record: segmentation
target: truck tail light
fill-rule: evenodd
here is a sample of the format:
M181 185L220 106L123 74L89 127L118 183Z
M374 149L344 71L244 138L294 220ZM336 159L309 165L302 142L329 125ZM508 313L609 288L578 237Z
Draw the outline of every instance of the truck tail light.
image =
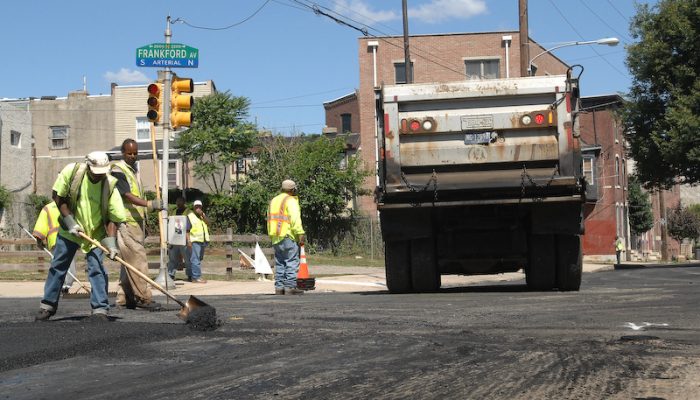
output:
M535 115L535 122L537 125L541 125L544 123L545 119L544 115L540 113L539 113Z
M424 118L418 118L402 119L400 133L405 134L428 133L436 131L437 124L434 118L430 117L426 117Z

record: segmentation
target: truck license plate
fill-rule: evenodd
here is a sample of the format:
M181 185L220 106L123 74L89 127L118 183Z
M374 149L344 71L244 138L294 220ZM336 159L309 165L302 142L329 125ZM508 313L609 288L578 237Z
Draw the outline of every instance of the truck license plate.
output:
M486 144L490 143L491 139L491 132L479 132L477 133L466 133L465 136L465 141L464 141L466 145L475 144Z

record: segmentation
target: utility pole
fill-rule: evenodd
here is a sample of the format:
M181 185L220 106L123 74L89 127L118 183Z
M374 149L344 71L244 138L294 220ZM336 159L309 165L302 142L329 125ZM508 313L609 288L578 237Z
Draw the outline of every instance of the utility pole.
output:
M661 257L663 261L669 261L668 241L667 226L668 222L667 219L667 215L665 203L665 195L664 190L660 188L658 192L659 206L659 211L661 219Z
M413 83L412 70L410 59L409 44L408 21L407 4L407 0L402 0L403 22L404 51L405 61L405 65L406 83L408 84Z
M529 64L530 58L529 46L528 23L528 0L519 0L519 31L520 53L520 76L523 77L529 76L529 72L530 68Z
M169 149L170 127L171 101L170 103L171 89L171 71L170 67L166 67L163 76L163 107L162 126L163 130L162 145L161 186L161 198L166 209L161 211L161 217L164 222L160 225L164 231L161 233L167 237L168 227L168 213L167 209L168 199L168 191ZM174 288L175 284L168 274L167 269L168 256L167 253L167 246L161 246L160 253L160 267L159 274L155 281L162 286ZM171 42L171 17L168 15L166 19L165 42L167 47Z

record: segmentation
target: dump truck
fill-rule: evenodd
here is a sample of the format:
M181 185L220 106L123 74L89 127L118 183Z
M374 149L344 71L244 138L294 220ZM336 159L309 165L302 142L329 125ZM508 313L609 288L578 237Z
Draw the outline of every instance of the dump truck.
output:
M583 207L585 192L577 114L579 110L579 77L570 70L564 75L499 79L470 80L443 83L384 85L376 90L378 163L377 205L385 248L386 281L390 293L431 292L440 288L442 275L456 274L471 275L524 271L528 287L534 290L576 291L580 288L582 268L581 235L583 231Z

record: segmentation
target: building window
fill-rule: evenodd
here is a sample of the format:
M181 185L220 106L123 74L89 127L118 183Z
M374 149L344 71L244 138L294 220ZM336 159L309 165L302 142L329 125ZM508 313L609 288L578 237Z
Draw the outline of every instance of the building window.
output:
M10 135L10 143L11 145L16 147L20 147L20 145L21 133L17 131L11 130Z
M396 84L403 84L407 83L406 76L405 62L398 62L394 63L395 71L395 80ZM414 64L412 61L410 64L410 79L413 83L413 78Z
M150 123L146 117L136 117L136 141L150 141Z
M481 60L465 60L467 79L495 79L500 78L499 59L483 59Z
M168 163L167 177L168 179L168 186L171 188L177 188L181 187L180 164L180 160L169 160ZM161 172L163 165L163 161L159 159L159 165Z
M624 187L628 186L627 185L627 179L626 164L625 159L623 159L621 160L622 164L622 179L621 181Z
M168 183L169 187L177 187L179 186L178 173L178 163L175 159L175 161L169 161L168 170Z
M50 129L50 149L68 149L68 126L51 126Z
M594 157L583 157L583 173L585 178L588 185L593 186L595 185L595 177L594 173L595 169L595 161Z
M615 159L615 170L616 182L616 186L620 186L621 179L620 172L620 160L618 156L616 156Z
M352 132L351 119L351 114L346 113L340 115L341 119L341 124L342 128L341 129L341 133L350 133Z

